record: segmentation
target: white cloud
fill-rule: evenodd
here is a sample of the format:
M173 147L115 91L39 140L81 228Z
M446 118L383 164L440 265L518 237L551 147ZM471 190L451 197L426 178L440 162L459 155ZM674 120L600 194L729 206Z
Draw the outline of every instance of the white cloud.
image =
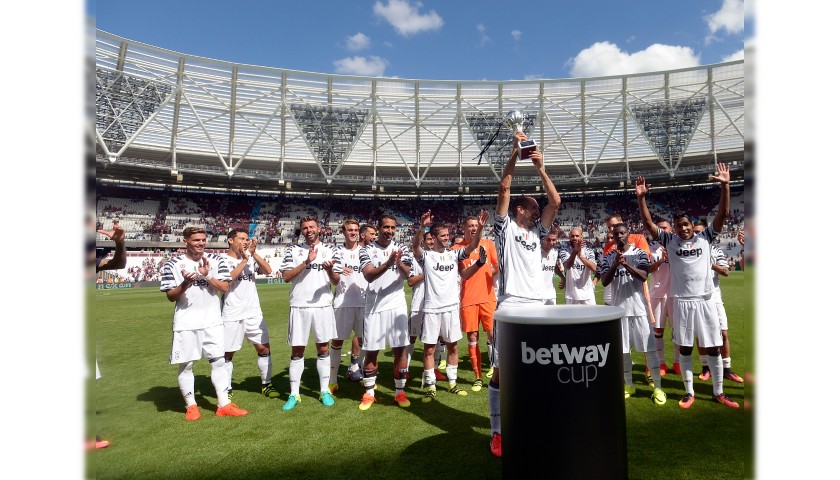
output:
M377 56L361 57L363 56L356 56L352 57L347 57L333 62L337 73L344 74L366 76L383 76L388 63L385 59Z
M740 49L740 50L730 55L723 57L722 62L726 62L738 60L744 60L744 49Z
M383 18L394 27L399 34L406 37L426 31L432 31L440 29L444 23L442 18L432 9L429 13L421 14L419 8L424 5L419 1L413 6L409 0L387 0L386 6L377 0L373 8L374 13L378 16Z
M492 41L490 37L486 34L486 27L481 23L480 23L476 25L476 29L480 34L481 35L480 42L479 46L482 47L484 46Z
M519 41L521 37L522 33L522 32L518 30L514 30L510 32L512 36L515 41Z
M707 44L714 39L714 35L722 29L726 34L736 34L744 31L744 0L723 0L721 8L713 14L704 17L708 27L709 33L706 38Z
M698 66L700 62L700 56L688 47L654 44L644 50L632 53L621 51L618 46L610 42L597 42L578 53L576 57L570 60L571 66L571 74L575 77L606 76L657 71Z
M345 42L345 49L352 51L357 51L364 50L370 47L370 37L369 37L363 33L359 32L351 36L346 37Z

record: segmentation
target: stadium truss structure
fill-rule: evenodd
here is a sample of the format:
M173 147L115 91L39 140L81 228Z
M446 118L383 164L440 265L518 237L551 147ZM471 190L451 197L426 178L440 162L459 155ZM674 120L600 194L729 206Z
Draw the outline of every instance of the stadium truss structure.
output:
M494 195L501 171L510 154L512 133L501 124L506 112L519 109L525 116L525 132L541 146L548 174L560 191L627 188L638 174L660 185L704 182L718 161L731 163L734 179L743 178L745 111L745 72L743 60L662 72L594 78L492 81L419 80L332 75L233 63L183 54L139 43L97 29L95 55L95 137L98 178L119 181L265 191L324 192L388 195ZM527 160L518 169L514 185L526 191L539 190L540 181Z

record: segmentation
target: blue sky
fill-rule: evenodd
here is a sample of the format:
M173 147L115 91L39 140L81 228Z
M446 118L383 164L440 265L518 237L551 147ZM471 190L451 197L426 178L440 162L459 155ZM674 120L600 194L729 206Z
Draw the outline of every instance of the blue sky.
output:
M431 79L498 80L598 76L689 67L743 57L744 43L753 38L752 1L747 2L745 23L745 0L676 1L672 0L620 1L538 1L518 3L493 0L419 1L409 0L327 0L300 2L258 0L238 2L215 0L193 1L147 0L142 2L102 1L87 9L96 16L96 27L122 37L189 54L243 63L325 73Z

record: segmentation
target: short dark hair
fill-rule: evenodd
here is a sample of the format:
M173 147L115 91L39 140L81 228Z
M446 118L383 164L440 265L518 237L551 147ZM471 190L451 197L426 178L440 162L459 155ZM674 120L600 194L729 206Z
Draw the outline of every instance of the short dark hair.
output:
M244 233L248 236L248 230L243 228L234 228L228 232L227 237L228 239L232 239L236 237L238 233Z
M701 225L704 227L708 227L708 223L707 223L706 219L702 218L700 219L698 219L695 223L694 221L695 225Z
M622 227L626 229L628 229L627 228L626 224L622 223L618 223L614 225L613 224L612 229L614 230L617 228Z
M436 222L431 224L429 231L430 232L435 236L438 234L441 229L447 229L449 228L447 224L439 222Z
M462 225L466 225L467 223L468 222L472 220L478 221L478 217L473 215L468 215L470 216L466 216L462 222Z
M364 224L362 224L359 229L361 233L364 233L365 232L369 229L376 231L376 228L366 223Z
M320 226L317 218L310 216L305 216L300 219L299 226L300 227L302 228L303 223L314 221L319 228Z
M385 213L384 213L380 215L379 220L380 227L383 221L383 220L388 219L393 220L396 224L397 222L397 218L392 215Z
M519 207L526 208L528 203L528 199L532 199L536 201L533 197L527 196L521 196L516 198L512 201L510 205L510 209L515 213L516 209Z
M686 212L680 212L675 215L673 219L673 223L676 224L678 220L679 219L684 217L688 219L692 224L693 222L691 215Z

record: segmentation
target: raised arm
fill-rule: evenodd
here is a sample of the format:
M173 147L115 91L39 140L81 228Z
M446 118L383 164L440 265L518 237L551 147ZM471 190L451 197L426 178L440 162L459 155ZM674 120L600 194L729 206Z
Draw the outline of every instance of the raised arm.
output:
M113 258L109 260L103 260L96 265L96 272L107 270L116 270L124 268L127 262L127 254L125 246L125 230L119 225L117 220L113 220L113 230L109 231L101 230L96 231L115 241L115 249Z
M258 242L257 238L255 237L251 239L249 246L249 251L251 255L254 259L258 267L257 272L258 274L268 275L272 273L272 269L268 262L259 255L257 254L256 250Z
M422 256L423 249L421 248L423 238L425 233L425 229L430 225L433 218L433 216L429 210L421 215L421 219L420 226L414 236L412 243L412 247L415 258L418 258Z
M482 209L479 214L478 223L478 228L476 232L473 236L470 244L464 248L463 256L466 258L477 248L481 239L483 231L486 225L487 221L489 217L489 212Z
M496 207L496 215L503 217L508 214L510 198L510 189L515 168L519 153L519 145L522 140L526 140L527 136L522 132L517 132L514 136L514 143L511 155L503 170L500 181Z
M729 212L730 194L729 186L730 178L730 174L728 165L720 163L716 164L716 175L711 177L711 179L721 183L721 190L718 210L713 220L712 225L716 233L720 233L723 229L724 223Z
M654 223L650 213L646 204L646 195L650 192L643 176L639 176L636 180L636 184L635 189L638 201L638 204L642 221L647 230L653 238L658 238L658 226Z
M544 159L538 147L533 151L529 157L532 161L542 182L543 188L546 193L548 202L546 206L542 211L541 216L541 221L542 225L548 228L552 225L559 209L561 201L560 196L547 174L544 167Z

